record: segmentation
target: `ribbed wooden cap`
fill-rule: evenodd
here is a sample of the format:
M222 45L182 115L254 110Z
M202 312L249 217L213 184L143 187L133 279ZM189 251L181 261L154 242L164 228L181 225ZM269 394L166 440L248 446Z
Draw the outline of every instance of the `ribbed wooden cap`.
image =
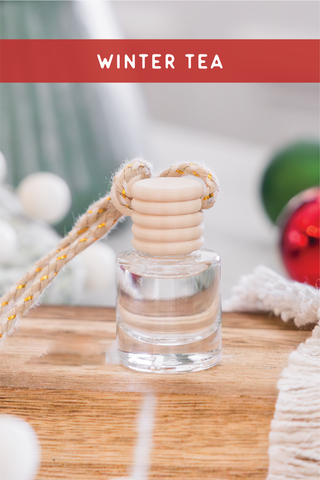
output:
M134 237L132 243L134 248L144 253L157 256L186 254L199 249L203 244L203 215L201 211L201 198L204 192L204 187L201 181L184 177L157 177L138 181L131 188L133 214L132 218L134 223L132 230Z

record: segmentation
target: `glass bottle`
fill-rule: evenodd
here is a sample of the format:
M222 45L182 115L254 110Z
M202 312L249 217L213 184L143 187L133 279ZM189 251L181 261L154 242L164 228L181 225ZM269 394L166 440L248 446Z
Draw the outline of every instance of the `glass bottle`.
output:
M196 371L209 368L218 363L221 357L220 256L211 250L200 248L203 243L202 230L201 194L203 187L197 180L186 178L155 178L136 182L132 187L133 229L133 249L118 255L116 260L117 294L116 316L117 326L117 346L122 365L143 372L175 373Z

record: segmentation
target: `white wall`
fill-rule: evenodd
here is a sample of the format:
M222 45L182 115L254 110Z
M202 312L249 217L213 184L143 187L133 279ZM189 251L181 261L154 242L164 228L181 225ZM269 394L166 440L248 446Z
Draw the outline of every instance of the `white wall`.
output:
M144 84L143 88L151 115L155 118L223 134L256 143L260 143L275 147L295 139L305 137L319 137L319 86L315 84ZM319 3L314 1L146 1L112 1L117 18L126 38L314 38L319 38Z

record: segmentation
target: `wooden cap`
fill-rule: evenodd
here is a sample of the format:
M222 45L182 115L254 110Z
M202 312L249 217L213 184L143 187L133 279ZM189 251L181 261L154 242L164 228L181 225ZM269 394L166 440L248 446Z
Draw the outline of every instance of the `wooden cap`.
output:
M132 200L131 204L133 211L132 218L134 223L132 230L134 237L132 244L137 250L147 254L160 256L167 255L176 255L190 253L200 248L203 244L203 215L201 211L201 200L204 190L203 184L196 179L183 177L157 177L138 181L132 186L131 191Z

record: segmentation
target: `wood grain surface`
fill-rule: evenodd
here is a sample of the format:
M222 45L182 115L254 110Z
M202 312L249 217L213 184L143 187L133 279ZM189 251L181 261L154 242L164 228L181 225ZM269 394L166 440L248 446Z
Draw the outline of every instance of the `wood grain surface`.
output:
M276 384L282 370L287 364L288 354L311 334L306 331L298 331L292 323L286 324L273 316L241 314L223 314L223 356L220 365L206 371L179 375L140 374L111 363L106 363L106 353L110 359L114 347L115 329L115 313L113 309L70 307L39 307L21 321L19 330L6 340L0 351L0 413L17 415L30 423L37 433L42 448L42 460L37 479L81 479L85 480L106 479L128 475L133 461L134 448L137 438L137 417L145 394L153 394L156 398L155 420L149 479L233 480L238 479L266 479L268 464L268 434L277 396Z

